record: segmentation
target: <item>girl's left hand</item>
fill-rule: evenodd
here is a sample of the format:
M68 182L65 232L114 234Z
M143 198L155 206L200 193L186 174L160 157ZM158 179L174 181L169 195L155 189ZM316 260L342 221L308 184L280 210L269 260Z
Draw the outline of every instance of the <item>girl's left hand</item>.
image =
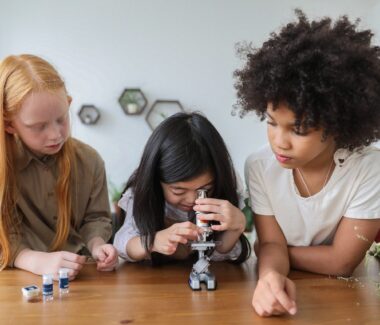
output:
M97 270L100 271L110 271L114 270L118 263L118 255L117 251L113 245L109 244L102 244L104 245L99 245L93 248L92 255L95 260L97 260Z
M220 225L211 225L212 230L219 231L231 230L238 231L242 233L244 231L246 224L246 220L241 210L230 203L229 201L212 198L198 198L195 202L194 210L205 214L202 214L197 216L200 220L211 221L211 220L220 222Z

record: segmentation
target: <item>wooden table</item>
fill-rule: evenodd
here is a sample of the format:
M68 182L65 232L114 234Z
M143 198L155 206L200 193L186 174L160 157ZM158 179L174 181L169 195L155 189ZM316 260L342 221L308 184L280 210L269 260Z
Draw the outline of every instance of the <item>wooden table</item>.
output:
M39 324L152 324L197 324L356 324L380 324L380 296L373 280L379 280L378 265L371 275L362 276L366 273L363 268L356 273L358 277L349 281L342 279L294 271L289 276L296 281L298 296L298 312L296 316L261 318L256 314L251 306L251 300L255 282L255 261L252 257L249 261L240 266L223 263L215 263L211 266L218 280L218 287L216 291L192 291L187 284L191 264L176 264L155 268L142 264L121 264L116 272L102 273L96 271L95 265L87 265L75 281L70 283L70 294L61 300L57 293L57 283L54 284L55 294L54 301L45 303L41 301L33 303L24 301L21 292L21 287L31 284L41 285L41 277L19 270L13 269L0 272L0 325Z

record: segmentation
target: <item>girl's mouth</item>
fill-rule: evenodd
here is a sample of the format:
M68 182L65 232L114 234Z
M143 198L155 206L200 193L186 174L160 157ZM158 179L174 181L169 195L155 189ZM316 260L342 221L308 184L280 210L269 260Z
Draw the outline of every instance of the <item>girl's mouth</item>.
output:
M61 143L58 143L58 144L47 146L47 148L52 149L58 149L60 147Z
M190 211L194 208L192 206L180 205L180 209L186 211Z
M276 159L281 163L285 163L291 160L293 158L277 154L275 154Z

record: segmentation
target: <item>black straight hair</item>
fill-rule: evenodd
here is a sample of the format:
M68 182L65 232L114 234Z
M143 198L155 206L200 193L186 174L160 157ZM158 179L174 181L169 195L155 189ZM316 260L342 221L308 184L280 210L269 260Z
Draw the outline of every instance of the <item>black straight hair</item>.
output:
M205 172L210 172L214 178L213 197L227 200L237 207L238 201L236 177L232 161L222 137L208 119L199 113L178 113L163 121L153 132L146 144L138 167L127 182L126 189L132 188L134 197L133 213L136 225L140 233L143 246L149 252L152 248L156 232L165 228L164 222L165 212L165 200L162 188L161 182L168 183L187 181L199 176ZM241 239L249 248L243 247L246 255L242 261L249 257L250 246L243 234Z

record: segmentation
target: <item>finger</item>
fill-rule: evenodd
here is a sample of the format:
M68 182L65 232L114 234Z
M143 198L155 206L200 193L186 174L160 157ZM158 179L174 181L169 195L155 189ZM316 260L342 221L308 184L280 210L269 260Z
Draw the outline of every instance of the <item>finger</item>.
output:
M252 303L253 307L258 315L262 317L268 316L267 315L267 314L262 307L258 301L256 301Z
M116 250L113 247L107 251L107 256L105 260L104 261L104 262L109 263L110 263L115 260L117 260L117 255L118 255Z
M68 274L70 280L70 277L75 278L76 278L76 277L79 273L79 271L75 270L70 270L69 269Z
M173 225L174 227L174 229L189 229L194 231L198 231L198 227L193 222L187 221L185 222L177 223Z
M114 267L97 267L97 270L103 272L114 271Z
M62 254L63 259L69 261L81 264L84 264L86 260L86 256L79 255L71 252L63 251Z
M211 205L204 204L200 205L196 205L192 208L196 211L201 212L207 213L205 212L215 213L219 213L223 210L222 209L220 206L216 205Z
M176 244L180 243L185 244L188 242L187 238L181 235L175 234L171 234L168 239L170 243L178 243Z
M165 245L161 251L160 249L160 253L167 255L171 255L174 254L177 248L178 244L167 244L169 245Z
M220 206L224 205L229 204L229 201L225 200L218 199L214 198L199 198L194 202L198 205L207 205Z
M79 272L74 270L68 269L67 269L68 270L67 272L69 281L70 281L74 280L76 276ZM59 278L58 274L57 276L57 280ZM55 277L54 278L55 280Z
M294 282L289 279L286 279L285 285L285 289L288 295L292 302L292 305L288 311L291 315L295 315L297 311L296 300L296 287L294 283Z
M184 236L189 239L194 239L198 237L199 232L195 230L184 228L177 228L174 233L175 234L180 236Z
M294 283L294 282L287 278L285 282L285 289L291 299L295 302L296 300L296 287Z
M217 221L221 222L225 221L225 217L221 214L213 213L206 213L208 214L203 214L197 215L197 218L200 220L213 221Z
M83 264L78 263L65 260L63 260L61 264L62 269L63 268L67 268L74 271L78 271L82 269L83 268Z
M265 311L268 315L277 315L286 313L287 310L281 305L277 298L272 291L271 287L265 283L264 282L263 287L266 289L261 291L261 298L260 302L261 306Z
M105 252L101 249L98 253L97 251L96 258L97 260L101 262L105 262L103 261L105 260L107 256Z
M211 229L215 231L224 231L228 229L227 225L225 224L221 224L223 225L211 225Z
M291 299L290 298L287 293L283 290L278 290L280 291L274 292L274 294L277 300L281 305L289 314L294 315L296 312L295 302Z
M108 263L101 262L97 263L97 270L102 271L110 271L114 270L115 266L115 264L113 263Z

